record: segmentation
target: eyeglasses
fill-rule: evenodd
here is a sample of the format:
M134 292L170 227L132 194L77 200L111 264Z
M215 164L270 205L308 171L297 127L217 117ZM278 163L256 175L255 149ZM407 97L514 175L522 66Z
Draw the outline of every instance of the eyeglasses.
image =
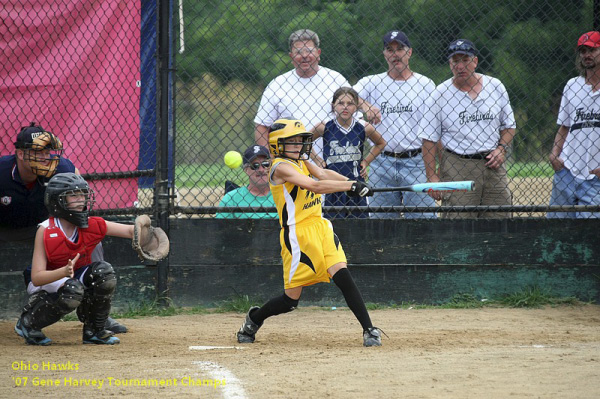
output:
M296 55L301 54L301 55L310 54L315 52L319 49L315 47L302 47L300 48L293 48L291 51L292 54Z
M256 162L248 164L246 165L252 170L257 170L261 166L266 169L267 169L271 166L271 162L269 161L265 161L261 162Z

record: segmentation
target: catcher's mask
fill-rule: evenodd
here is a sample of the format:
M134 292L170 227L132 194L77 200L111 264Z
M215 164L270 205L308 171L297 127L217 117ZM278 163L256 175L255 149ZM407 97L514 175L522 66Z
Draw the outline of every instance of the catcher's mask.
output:
M88 184L81 176L74 173L58 173L49 180L44 197L44 202L51 216L63 218L79 227L87 228L89 213L92 209L95 202L94 195L94 191L90 188Z
M269 148L272 155L296 160L301 159L305 154L307 160L310 155L313 143L312 138L312 133L307 132L301 121L295 120L279 119L274 122L269 129ZM302 139L301 143L291 141L290 138L301 137ZM287 152L297 154L297 157L292 158L284 154ZM293 148L288 149L285 146Z
M55 172L63 152L63 146L61 142L55 135L32 123L30 126L23 127L19 133L15 145L16 149L23 150L24 154L24 161L28 163L33 173L39 176L46 177L51 177Z

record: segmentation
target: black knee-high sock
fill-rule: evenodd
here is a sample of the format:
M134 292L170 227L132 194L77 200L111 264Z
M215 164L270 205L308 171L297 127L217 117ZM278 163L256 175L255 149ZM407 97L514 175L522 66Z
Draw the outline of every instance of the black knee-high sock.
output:
M285 293L280 296L272 298L261 307L250 314L250 318L258 325L262 325L262 324L266 318L280 314L289 312L293 310L298 306L299 300L295 300L289 297Z
M333 277L334 283L340 288L349 307L362 326L363 330L373 327L371 320L360 292L347 268L341 268Z

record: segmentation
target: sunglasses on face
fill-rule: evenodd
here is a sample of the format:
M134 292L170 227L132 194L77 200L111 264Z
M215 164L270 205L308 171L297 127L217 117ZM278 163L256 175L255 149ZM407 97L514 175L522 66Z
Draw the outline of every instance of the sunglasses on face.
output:
M251 170L257 170L261 166L266 169L267 169L271 166L271 162L269 161L265 161L261 162L257 162L251 163L247 165Z

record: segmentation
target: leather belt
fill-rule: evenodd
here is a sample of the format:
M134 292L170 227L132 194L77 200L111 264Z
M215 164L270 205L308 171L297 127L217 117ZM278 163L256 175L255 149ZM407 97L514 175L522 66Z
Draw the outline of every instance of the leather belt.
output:
M419 149L403 151L404 152L394 152L384 151L383 154L389 157L400 158L411 158L416 156L420 154L422 150L423 149Z
M459 157L465 159L470 159L483 160L493 151L477 152L479 153L469 154L460 154L446 148L444 150Z

